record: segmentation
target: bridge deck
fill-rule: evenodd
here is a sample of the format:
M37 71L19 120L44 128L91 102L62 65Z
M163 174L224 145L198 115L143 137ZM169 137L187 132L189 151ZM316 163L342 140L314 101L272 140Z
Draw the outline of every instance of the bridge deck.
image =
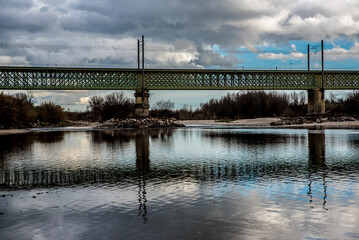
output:
M198 69L194 70L184 69L169 70L167 69L145 69L145 88L152 90L286 90L301 90L322 88L322 71L271 71L259 70L255 71L249 70L204 70ZM57 90L134 90L142 87L141 72L137 69L91 68L68 68L24 67L0 67L0 89L32 89ZM359 89L359 71L325 71L323 85L324 89Z

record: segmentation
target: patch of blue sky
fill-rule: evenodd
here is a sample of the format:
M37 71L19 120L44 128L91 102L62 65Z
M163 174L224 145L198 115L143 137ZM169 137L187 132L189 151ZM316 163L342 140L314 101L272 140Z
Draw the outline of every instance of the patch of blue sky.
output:
M299 40L293 40L288 42L288 44L277 46L272 45L274 46L265 47L265 52L281 53L285 54L290 52L295 51L303 53L307 53L307 49L308 45L309 44L311 52L313 52L316 48L320 53L321 49L321 41L314 42L310 42ZM324 48L325 50L332 49L336 47L339 47L344 49L349 50L354 46L355 41L349 40L345 38L338 38L337 39L330 41L328 40L324 40Z
M252 52L244 48L240 48L237 52L236 56L241 62L237 67L246 69L261 69L276 70L274 69L282 70L307 69L307 57L308 43L310 46L310 53L311 51L310 60L311 70L321 70L321 42L309 42L294 40L296 41L291 41L285 46L277 46L273 45L257 46L257 52ZM341 49L346 53L333 51L324 53L324 65L326 70L334 70L338 69L343 70L358 70L359 56L356 57L356 51L348 52L353 48L355 41L348 40L343 38L339 38L333 41L324 41L324 50ZM265 59L260 57L260 54L272 54L277 56L270 59ZM290 55L293 53L299 53L303 54L301 58L299 58L295 55Z
M256 46L256 51L251 51L243 46L235 51L228 51L222 48L218 45L213 45L212 50L224 56L235 55L239 61L239 64L233 66L234 68L243 69L255 69L282 70L307 69L307 51L308 44L310 45L311 59L311 70L321 70L321 42L310 42L294 40L284 45L265 44L260 46ZM338 61L327 60L325 57L325 69L358 69L357 64L358 66L359 60L354 59L342 59ZM343 38L339 38L333 41L324 41L324 50L330 50L336 48L340 48L349 51L353 46L355 42ZM278 57L274 59L263 59L259 57L259 54L273 54L287 56L282 58ZM301 58L289 56L292 53L302 53L303 57ZM213 69L218 68L218 66L210 66L206 68ZM329 53L333 55L337 53Z
M261 59L258 57L258 53L245 53L243 54L238 54L238 58L243 60L242 64L238 67L241 68L247 69L249 70L253 69L254 70L260 69L269 70L278 70L303 69L307 67L307 62L300 59Z
M307 53L307 48L308 44L313 46L316 45L320 46L320 42L311 43L311 42L302 41L294 40L295 41L290 41L289 44L290 46L295 46L295 49L293 49L293 47L290 48L293 50L295 50L299 52L306 53Z
M340 61L341 62L335 61L325 61L324 65L326 70L359 70L359 59L346 59L348 60ZM318 62L317 64L319 64Z
M349 50L354 46L355 42L356 41L349 40L345 38L338 38L332 41L332 43L326 42L325 41L326 46L327 44L332 46L339 46L344 49Z
M212 47L213 50L225 56L226 55L227 55L226 51L222 51L224 50L220 49L220 46L216 44L215 43Z
M259 54L260 53L268 53L266 52L275 53L280 53L287 54L293 51L291 44L279 45L281 46L270 44L264 44L266 45L259 46L255 46Z

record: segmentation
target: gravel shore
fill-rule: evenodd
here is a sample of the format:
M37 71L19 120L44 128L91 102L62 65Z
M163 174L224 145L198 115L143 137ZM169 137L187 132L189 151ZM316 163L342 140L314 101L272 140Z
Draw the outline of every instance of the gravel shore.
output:
M272 126L271 123L276 122L280 120L280 118L258 118L256 119L243 119L232 121L203 120L190 120L178 121L179 124L183 124L187 127L196 126L203 126L201 127L210 126L216 126L220 127L222 126L234 128L252 128L289 129L359 129L359 120L351 121L333 122L329 122L315 123L317 122L310 123L287 125ZM21 134L30 132L33 130L30 128L28 129L0 129L0 135L4 135ZM74 121L73 127L87 127L95 129L100 127L94 123L86 122L77 122L76 125Z
M187 120L179 122L187 126L224 126L228 127L249 128L268 128L275 129L279 128L284 129L282 128L293 129L359 129L359 120L351 121L335 122L309 123L289 125L272 126L271 123L276 122L280 120L280 118L258 118L256 119L243 119L232 121L227 121L229 122L224 121L206 120Z
M235 126L270 126L271 123L279 120L279 118L257 118L255 119L242 119L231 121L227 121L207 120L187 120L181 121L179 122L185 125L185 126L192 125L216 125Z
M30 131L27 129L0 129L0 135L4 135L19 134L26 133Z

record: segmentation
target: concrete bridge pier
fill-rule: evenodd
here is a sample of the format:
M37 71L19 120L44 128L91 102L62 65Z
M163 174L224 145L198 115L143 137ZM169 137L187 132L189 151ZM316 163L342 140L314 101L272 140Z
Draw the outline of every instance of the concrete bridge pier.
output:
M308 98L307 113L310 114L324 114L325 112L325 106L324 89L311 89L307 90L308 94Z
M149 91L146 89L136 89L135 92L134 97L135 95L135 115L139 117L148 117L149 115L149 102L148 97L149 99Z

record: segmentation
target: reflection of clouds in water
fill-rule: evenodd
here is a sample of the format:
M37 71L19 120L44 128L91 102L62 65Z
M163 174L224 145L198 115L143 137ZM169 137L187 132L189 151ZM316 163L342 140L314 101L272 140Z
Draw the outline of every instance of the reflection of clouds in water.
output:
M245 158L251 161L273 161L273 160L286 162L287 161L301 161L303 152L303 150L307 144L306 139L306 132L300 131L295 131L291 133L267 131L268 130L258 131L238 130L221 130L205 132L203 136L210 138L211 146L215 147L220 145L222 149L226 149L227 153L234 157L238 154L238 147L240 150L241 158Z
M101 232L102 236L127 236L138 237L144 234L148 237L159 237L159 233L172 237L176 236L189 237L197 231L202 231L204 236L208 239L228 237L233 238L239 234L243 237L256 236L256 238L267 238L285 239L289 236L294 239L299 239L307 237L342 239L347 233L354 232L357 228L359 212L358 204L353 202L349 205L345 206L332 202L328 211L323 211L319 203L312 208L307 204L302 204L300 200L288 197L288 193L282 192L274 199L271 193L263 194L271 185L255 187L250 191L243 192L242 186L235 184L226 184L226 190L220 185L212 185L197 183L169 183L149 184L146 188L148 201L150 208L147 216L146 227L136 218L138 211L138 205L136 193L132 188L115 187L110 189L102 188L94 188L86 190L86 197L83 191L78 191L71 189L62 189L39 195L36 200L31 200L35 192L22 194L22 198L29 199L25 205L22 199L15 195L14 199L19 204L10 204L9 209L22 209L24 213L23 221L27 221L27 227L34 229L40 229L43 237L50 238L52 233L60 233L65 226L67 230L64 236L69 237L75 237L81 234L99 237ZM6 232L5 236L18 237L24 233L22 228L15 224L19 230ZM102 232L93 228L94 223L100 228L107 228L109 232ZM31 207L34 202L40 207L36 209ZM65 204L76 210L64 208ZM216 195L217 191L222 191L223 195ZM13 216L8 214L10 222ZM135 225L136 232L131 231ZM52 230L48 231L50 225ZM282 186L278 185L278 190Z
M32 143L32 147L22 151L23 157L9 155L1 173L1 180L7 186L22 184L30 186L51 186L62 185L66 186L80 184L119 182L127 179L131 181L137 178L138 173L152 181L175 181L185 179L192 181L238 181L247 183L251 181L262 182L286 181L290 179L309 179L309 181L320 182L324 172L330 172L328 178L341 177L342 172L348 172L349 176L359 168L359 162L351 158L343 161L351 161L351 164L341 164L342 159L328 164L324 157L326 141L322 131L310 132L306 135L304 131L294 131L293 137L286 131L275 132L266 130L259 131L224 129L205 130L201 129L141 129L137 130L110 130L86 132L67 132L52 139L61 139L54 143ZM325 158L333 159L333 153ZM57 136L56 132L46 134ZM26 154L33 156L29 158Z
M326 133L326 142L328 155L331 156L326 160L330 164L334 164L334 165L338 162L342 161L346 162L351 159L352 160L356 160L357 153L359 149L359 143L358 132L351 130L341 130L343 131L335 130L326 130L325 135Z
M356 200L359 196L359 180L357 173L359 166L357 155L358 149L352 147L352 152L338 159L335 154L337 143L348 143L356 141L352 134L336 136L336 132L297 132L293 135L279 130L276 137L265 131L243 132L239 130L215 130L180 129L172 131L144 130L137 131L127 130L64 133L61 141L41 144L35 141L22 148L20 152L29 154L24 165L17 163L19 155L5 154L0 177L3 189L14 187L19 183L34 190L15 192L15 198L6 197L0 201L10 201L9 207L5 213L9 219L17 219L15 212L22 210L29 227L42 230L41 236L52 237L43 221L53 217L50 223L75 232L77 226L82 237L109 237L122 236L136 238L143 236L161 238L158 233L162 231L162 238L185 236L203 238L233 238L237 236L261 238L315 238L333 238L340 239L357 234L354 229L359 229L359 206ZM40 160L44 150L56 160ZM39 187L44 188L50 193L37 195ZM7 231L7 236L15 238L21 234ZM52 191L53 186L73 186ZM55 227L53 231L58 233L60 228ZM106 232L95 229L112 229ZM68 232L69 239L75 237ZM18 198L17 193L21 193L22 199ZM67 147L72 150L66 152Z

